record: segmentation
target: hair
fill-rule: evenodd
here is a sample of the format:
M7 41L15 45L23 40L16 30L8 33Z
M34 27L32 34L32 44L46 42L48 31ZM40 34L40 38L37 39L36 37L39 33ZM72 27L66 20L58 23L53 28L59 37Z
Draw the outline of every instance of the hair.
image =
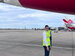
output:
M45 28L50 26L46 25L45 24Z

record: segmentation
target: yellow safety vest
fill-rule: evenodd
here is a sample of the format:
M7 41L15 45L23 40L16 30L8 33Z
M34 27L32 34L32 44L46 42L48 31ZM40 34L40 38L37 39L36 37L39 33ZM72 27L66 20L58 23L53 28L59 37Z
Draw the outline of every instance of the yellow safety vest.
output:
M44 31L46 34L47 39L46 37L47 44L48 46L52 45L50 43L50 38L51 34L49 33L52 31L49 30L48 31ZM44 38L43 41L43 46L46 46L44 42Z

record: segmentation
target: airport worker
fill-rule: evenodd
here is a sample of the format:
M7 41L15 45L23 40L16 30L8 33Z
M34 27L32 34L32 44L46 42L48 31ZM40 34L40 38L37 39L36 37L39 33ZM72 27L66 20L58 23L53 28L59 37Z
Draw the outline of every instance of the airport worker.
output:
M45 54L44 52L44 54L45 56L49 56L49 55L51 48L51 39L50 41L51 37L50 39L51 35L51 30L49 30L49 26L47 25L45 25L45 29L43 33L43 45Z

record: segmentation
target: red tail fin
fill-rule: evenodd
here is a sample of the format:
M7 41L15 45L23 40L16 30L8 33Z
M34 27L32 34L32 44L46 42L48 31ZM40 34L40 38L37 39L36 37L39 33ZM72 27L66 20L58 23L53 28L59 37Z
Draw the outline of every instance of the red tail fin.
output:
M62 20L66 23L67 23L69 22L64 19Z
M64 22L70 24L74 23L73 22L70 18L67 22L64 18L63 20Z

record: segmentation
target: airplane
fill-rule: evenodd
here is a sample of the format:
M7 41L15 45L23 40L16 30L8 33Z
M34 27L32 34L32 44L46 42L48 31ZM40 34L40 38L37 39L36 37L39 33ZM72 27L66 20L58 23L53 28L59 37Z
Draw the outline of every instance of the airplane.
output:
M75 0L0 0L0 2L9 4L13 5L18 6L29 8L42 10L47 11L55 12L62 13L72 14L75 15Z
M65 18L67 19L63 19L64 22L66 27L71 30L75 30L75 24L73 20L69 19L66 17Z

